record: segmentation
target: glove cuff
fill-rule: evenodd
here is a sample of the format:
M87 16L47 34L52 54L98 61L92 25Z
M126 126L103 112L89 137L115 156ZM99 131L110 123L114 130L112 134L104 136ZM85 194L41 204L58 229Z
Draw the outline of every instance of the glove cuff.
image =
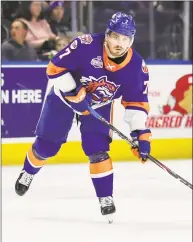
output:
M135 130L130 133L131 137L132 137L133 141L139 141L137 140L141 141L144 140L150 142L151 142L152 138L151 130L150 129L146 129L144 130Z
M75 103L79 103L83 101L84 100L86 96L86 92L84 87L81 87L78 92L74 95L71 93L66 93L65 95L65 99L66 99L71 102Z
M150 130L151 129L148 129L144 130L140 130L139 133L139 141L144 141L142 140L150 142L152 141L152 134Z

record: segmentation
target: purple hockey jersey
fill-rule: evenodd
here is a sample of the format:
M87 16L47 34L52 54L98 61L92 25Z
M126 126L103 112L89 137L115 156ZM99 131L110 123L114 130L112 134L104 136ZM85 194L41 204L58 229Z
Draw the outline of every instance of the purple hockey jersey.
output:
M128 51L127 56L121 64L117 64L108 58L104 45L105 34L85 34L75 39L66 47L55 56L53 58L50 62L47 68L47 74L49 78L55 78L62 75L67 72L70 72L76 82L77 86L82 85L85 87L86 91L92 95L92 104L102 104L113 100L122 97L122 103L126 109L140 110L149 113L149 106L147 94L148 94L148 89L149 77L148 70L142 57L131 47Z

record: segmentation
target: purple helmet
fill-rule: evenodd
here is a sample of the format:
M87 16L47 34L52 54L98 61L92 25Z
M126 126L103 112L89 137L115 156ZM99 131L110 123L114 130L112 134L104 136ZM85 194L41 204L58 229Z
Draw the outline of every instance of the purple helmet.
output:
M118 12L114 14L111 19L109 19L107 30L106 32L110 31L114 32L131 37L134 37L136 30L135 23L132 16L130 15L125 14L120 12Z

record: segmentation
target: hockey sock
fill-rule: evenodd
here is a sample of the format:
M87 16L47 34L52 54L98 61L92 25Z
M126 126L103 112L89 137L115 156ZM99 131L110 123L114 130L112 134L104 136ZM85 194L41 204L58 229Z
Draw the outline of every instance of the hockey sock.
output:
M34 151L32 147L28 150L28 151L25 158L24 167L23 169L28 173L33 175L39 172L39 171L45 163L46 161L46 159L44 159L36 154L35 149Z
M92 163L90 163L90 174L92 179L93 185L94 185L97 197L101 197L112 196L113 192L113 171L112 162L110 158L107 159L103 161Z
M55 156L59 150L61 146L61 143L59 142L52 142L42 139L39 137L37 137L34 143L27 153L24 164L24 170L30 174L35 174L39 172L39 171L46 162L46 160L50 157Z

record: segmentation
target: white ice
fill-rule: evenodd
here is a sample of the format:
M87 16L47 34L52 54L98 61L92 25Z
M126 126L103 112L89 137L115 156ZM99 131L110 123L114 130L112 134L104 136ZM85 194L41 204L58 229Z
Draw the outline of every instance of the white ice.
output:
M3 224L2 229L2 241L5 242L192 242L192 190L165 172L153 163L149 162L144 165L139 162L123 162L119 163L114 163L115 174L114 187L114 195L117 211L113 224L108 224L100 213L99 205L89 175L88 164L74 165L46 165L34 179L28 192L25 196L21 197L15 194L14 187L15 181L20 171L21 167L3 167L2 170L2 220ZM182 161L168 161L163 163L187 180L192 182L192 163L189 159Z

